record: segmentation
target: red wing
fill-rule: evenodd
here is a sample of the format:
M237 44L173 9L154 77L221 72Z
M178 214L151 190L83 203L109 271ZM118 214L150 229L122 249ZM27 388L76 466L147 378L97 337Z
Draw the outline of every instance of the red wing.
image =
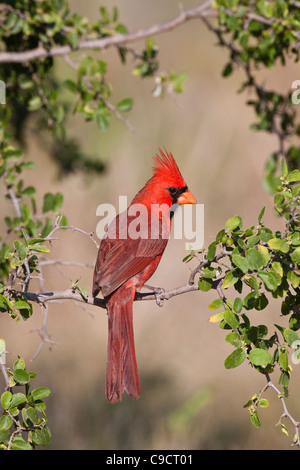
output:
M101 289L104 296L108 296L125 282L132 277L146 269L155 258L163 253L167 243L168 239L134 239L130 238L122 239L112 239L107 237L102 240L99 250L94 273L93 286L93 295L96 296Z

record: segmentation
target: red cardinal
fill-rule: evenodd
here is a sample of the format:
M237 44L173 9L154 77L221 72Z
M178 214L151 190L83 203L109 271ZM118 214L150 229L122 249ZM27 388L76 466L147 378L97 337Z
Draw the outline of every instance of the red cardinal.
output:
M137 399L140 394L140 383L135 353L133 323L133 312L132 307L136 291L140 289L156 270L167 244L170 230L173 204L196 204L196 199L188 188L171 153L166 152L166 156L160 149L160 156L156 155L153 160L155 164L152 177L135 197L126 211L118 215L115 220L111 223L105 236L101 242L96 262L93 280L93 298L101 291L105 299L108 312L108 341L106 381L106 397L109 402L114 403L122 399L124 388L133 399Z

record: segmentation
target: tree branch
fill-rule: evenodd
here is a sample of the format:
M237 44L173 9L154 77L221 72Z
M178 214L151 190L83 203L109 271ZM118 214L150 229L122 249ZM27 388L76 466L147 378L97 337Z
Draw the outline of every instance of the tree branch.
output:
M126 34L116 34L112 36L102 38L93 40L84 40L80 41L76 49L72 49L70 45L57 46L47 49L41 46L31 50L19 52L4 52L0 53L0 63L21 63L49 57L62 56L78 50L105 49L112 46L117 46L129 43L169 31L185 23L185 22L211 14L210 8L213 0L208 0L196 7L189 10L181 10L179 15L168 21L154 25L149 28Z
M278 424L282 425L281 421L284 417L288 418L294 427L295 431L295 434L293 444L294 445L300 446L300 439L299 432L300 422L295 420L288 410L285 401L283 394L280 391L272 382L270 378L269 374L266 373L267 384L264 386L259 395L258 400L260 399L263 394L268 388L272 388L276 393L281 402L283 408L283 412L281 416L280 417Z
M50 292L42 292L38 293L28 292L21 292L10 288L9 293L12 297L16 297L21 296L29 301L44 305L45 303L60 300L72 300L85 303L90 305L94 305L102 308L106 308L104 299L96 298L89 296L86 298L81 295L80 292L73 289L68 289L64 291Z
M89 305L93 305L101 308L106 309L106 304L104 299L90 296L85 297L80 292L71 288L64 291L48 292L41 292L37 293L20 291L13 289L9 289L9 293L13 298L21 296L29 301L44 305L44 303L61 300L71 300L84 303ZM148 300L168 300L173 297L179 295L189 292L198 290L198 284L187 284L170 290L158 289L159 292L151 292L147 293L137 292L136 294L135 301Z

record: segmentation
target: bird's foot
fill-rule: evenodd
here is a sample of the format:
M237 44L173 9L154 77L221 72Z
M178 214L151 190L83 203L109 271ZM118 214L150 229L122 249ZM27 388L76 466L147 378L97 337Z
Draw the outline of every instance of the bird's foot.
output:
M156 304L160 307L164 306L163 305L164 300L165 299L161 298L161 295L165 293L165 289L163 288L154 288L154 293L156 300Z

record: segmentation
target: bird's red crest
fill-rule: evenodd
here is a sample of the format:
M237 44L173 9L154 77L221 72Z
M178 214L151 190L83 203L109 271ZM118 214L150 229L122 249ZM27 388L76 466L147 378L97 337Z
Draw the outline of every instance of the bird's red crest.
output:
M153 159L155 165L153 171L154 177L157 177L165 179L168 181L174 181L174 184L181 186L185 186L185 182L182 176L174 158L173 155L165 150L165 154L160 148L160 155L156 154Z

